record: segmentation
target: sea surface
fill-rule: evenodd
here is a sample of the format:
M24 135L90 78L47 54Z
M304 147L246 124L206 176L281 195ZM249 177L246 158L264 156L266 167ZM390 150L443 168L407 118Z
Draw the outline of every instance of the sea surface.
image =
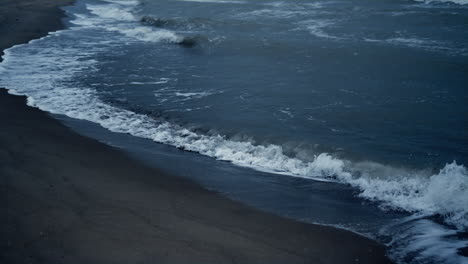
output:
M126 150L144 161L174 174L194 179L206 187L261 209L303 221L344 228L372 238L388 246L390 257L398 263L468 263L468 143L468 1L344 0L157 0L78 0L75 5L67 8L67 28L26 44L7 49L0 65L0 85L14 94L28 95L28 105L50 112L77 131Z

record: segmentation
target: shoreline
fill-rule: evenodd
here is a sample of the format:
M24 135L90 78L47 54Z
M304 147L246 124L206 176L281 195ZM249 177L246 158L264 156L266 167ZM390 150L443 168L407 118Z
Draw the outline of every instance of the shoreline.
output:
M205 189L190 181L145 166L112 147L77 134L46 113L26 105L24 96L9 95L5 89L0 89L0 170L2 194L2 239L0 259L4 263L196 263L391 263L385 256L385 248L376 242L345 230L303 223L269 214L228 199ZM63 28L61 20L64 16L59 6L70 4L75 1L33 0L8 0L2 4L0 15L5 17L0 26L0 35L9 36L0 41L0 50L44 36L50 32Z

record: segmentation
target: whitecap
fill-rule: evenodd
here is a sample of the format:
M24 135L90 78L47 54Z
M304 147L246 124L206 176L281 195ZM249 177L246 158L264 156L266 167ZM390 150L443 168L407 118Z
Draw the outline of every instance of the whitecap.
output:
M107 31L118 32L130 38L147 42L156 42L179 43L184 42L184 37L172 31L164 29L157 29L147 26L138 25L138 19L131 11L133 7L129 4L132 2L121 1L128 4L123 6L115 4L107 4L103 5L93 4L87 4L86 8L95 16L93 17L81 14L76 15L76 19L72 20L71 22L76 25L98 27Z

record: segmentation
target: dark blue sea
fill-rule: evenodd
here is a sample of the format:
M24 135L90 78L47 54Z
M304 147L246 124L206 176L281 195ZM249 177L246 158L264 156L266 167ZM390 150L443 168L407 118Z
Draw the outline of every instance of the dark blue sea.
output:
M28 95L28 104L49 112L79 132L126 151L148 164L173 174L195 180L207 188L260 209L303 221L344 228L379 241L389 247L389 255L396 263L468 263L468 74L468 1L351 0L157 0L78 0L75 5L67 8L66 30L50 33L47 37L8 49L0 66L0 84L12 93Z

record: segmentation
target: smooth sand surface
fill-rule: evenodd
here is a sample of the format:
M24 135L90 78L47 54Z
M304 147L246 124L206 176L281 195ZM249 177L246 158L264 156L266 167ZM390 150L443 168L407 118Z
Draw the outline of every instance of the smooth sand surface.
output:
M344 230L302 223L259 211L206 190L191 182L144 166L116 149L75 133L42 111L26 106L24 97L9 95L6 90L0 89L0 131L1 227L0 263L283 263L390 263L386 257L384 247L373 241ZM44 35L61 27L60 19L64 15L56 6L63 4L70 4L71 0L1 0L0 5L0 50Z

